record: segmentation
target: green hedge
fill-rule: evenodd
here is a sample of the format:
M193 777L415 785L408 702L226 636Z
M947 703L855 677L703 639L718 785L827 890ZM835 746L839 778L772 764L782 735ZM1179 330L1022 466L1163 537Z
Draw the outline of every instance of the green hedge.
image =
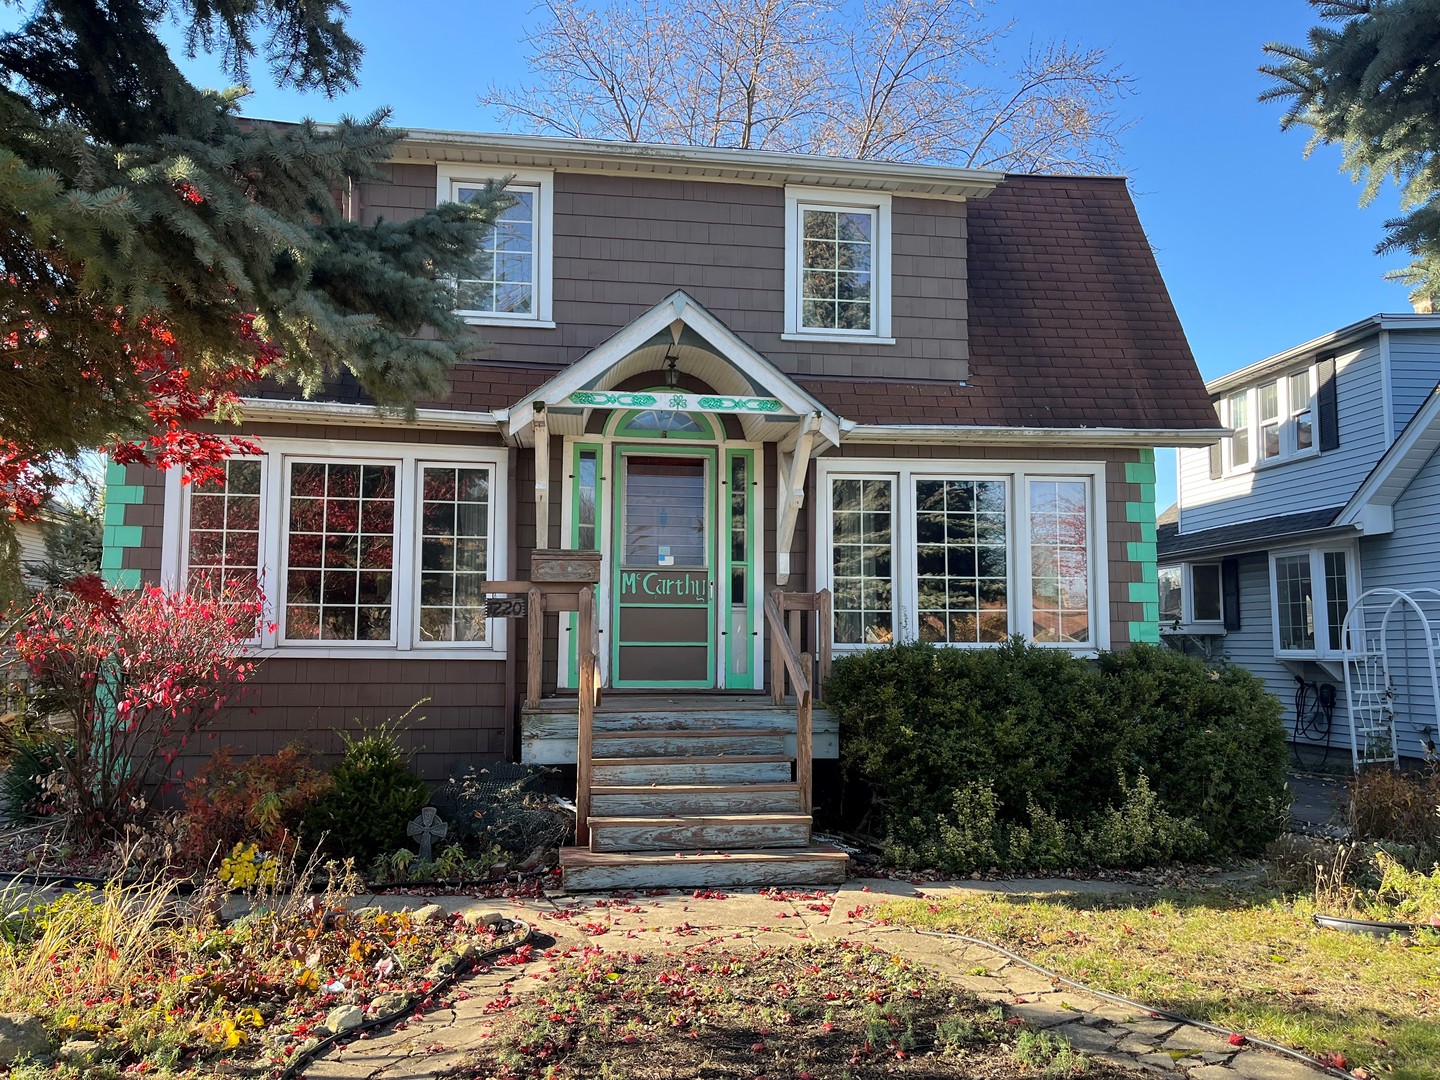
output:
M1280 703L1241 668L1213 669L1164 647L1140 646L1090 662L1014 639L994 649L964 650L913 643L872 650L838 660L825 689L827 705L839 720L845 803L852 817L863 806L862 828L883 838L894 862L959 871L990 868L1045 870L1080 864L1114 866L1257 852L1283 825L1285 745Z

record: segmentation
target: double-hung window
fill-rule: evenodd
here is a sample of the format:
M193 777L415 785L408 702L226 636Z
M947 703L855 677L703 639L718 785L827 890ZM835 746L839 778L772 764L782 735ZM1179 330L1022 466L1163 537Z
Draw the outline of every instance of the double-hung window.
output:
M174 565L180 579L202 575L259 584L272 614L260 645L280 649L415 651L453 650L458 655L494 655L504 648L502 623L487 618L484 582L505 572L497 537L503 537L504 450L455 448L451 455L390 444L361 444L321 454L302 441L267 440L261 457L228 461L226 481L173 493L182 506L182 535Z
M901 466L841 461L821 463L822 520L828 520L828 543L821 551L822 573L834 595L834 642L840 649L912 639L952 645L985 645L1018 633L1040 644L1099 649L1107 644L1103 581L1104 559L1097 555L1103 534L1094 511L1095 492L1103 489L1103 468L1076 466L1074 474L1057 474L1024 466L998 467L988 462L930 462Z
M1316 372L1314 366L1229 394L1226 399L1227 422L1235 431L1229 442L1228 467L1230 471L1243 471L1254 466L1310 455L1316 450L1314 424L1316 388Z
M470 268L453 281L457 314L477 323L532 325L552 325L553 233L553 173L526 171L510 173L505 192L508 202L486 234L472 258ZM437 201L468 202L482 195L489 177L451 165L439 165Z
M1221 568L1220 563L1190 563L1159 567L1158 574L1160 606L1159 619L1162 632L1177 628L1203 633L1218 632L1225 620Z
M1342 631L1350 600L1356 593L1352 576L1355 570L1353 551L1347 548L1279 552L1271 554L1271 573L1273 585L1274 642L1277 655L1335 655L1342 651Z
M809 339L891 343L890 312L891 211L889 196L792 187L786 189L786 223L785 336Z

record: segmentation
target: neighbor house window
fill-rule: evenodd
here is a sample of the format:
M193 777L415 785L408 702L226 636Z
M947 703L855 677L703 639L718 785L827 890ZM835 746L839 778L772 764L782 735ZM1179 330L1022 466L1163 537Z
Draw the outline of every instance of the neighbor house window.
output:
M188 508L178 543L165 556L173 572L258 580L274 613L259 635L261 648L320 649L327 655L368 649L402 653L411 649L455 650L457 656L495 655L505 645L498 621L487 620L485 581L503 575L505 561L496 548L496 536L504 536L504 450L452 447L454 460L425 460L419 447L374 443L345 444L355 457L323 457L312 440L267 439L262 456L228 461L225 484L198 485L184 497Z
M481 242L472 259L470 269L453 280L456 313L479 322L549 322L551 318L552 256L552 174L524 172L513 174L505 192L509 201ZM489 176L462 175L455 172L456 166L440 166L439 201L469 202L483 195Z
M836 191L788 188L786 198L786 334L843 340L857 338L890 341L890 205L888 196L868 196L855 202L838 200Z
M1230 440L1229 469L1244 470L1253 464L1280 461L1309 454L1315 449L1314 433L1315 369L1311 367L1234 393L1227 398L1228 423L1236 431Z
M1094 502L1103 468L1074 466L1077 475L1029 475L1022 465L1000 470L987 461L983 470L937 469L935 461L897 467L892 463L874 462L875 474L867 475L859 462L836 462L833 469L822 461L829 544L821 548L821 573L834 593L834 641L839 648L914 639L948 645L993 645L1016 633L1043 645L1103 647L1103 569L1094 549L1104 531L1096 525Z
M1203 632L1207 624L1223 624L1224 618L1221 578L1221 567L1219 563L1193 563L1158 567L1161 630L1173 628L1182 629L1198 625Z
M1344 549L1316 550L1273 554L1271 564L1272 572L1276 650L1281 653L1332 654L1341 651L1343 624L1353 592L1350 576L1353 565L1350 552Z

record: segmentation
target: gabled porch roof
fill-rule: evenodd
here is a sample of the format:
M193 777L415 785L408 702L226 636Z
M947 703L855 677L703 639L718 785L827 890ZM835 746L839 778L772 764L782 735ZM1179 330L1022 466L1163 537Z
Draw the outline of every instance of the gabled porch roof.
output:
M537 414L542 413L551 434L582 434L594 408L658 407L735 414L748 440L788 443L792 447L802 432L811 433L825 445L838 446L842 430L850 426L747 343L684 291L678 289L510 408L495 411L503 431L520 445L533 445ZM678 391L660 403L640 401L616 389L637 375L652 373L656 384L663 382L665 369L673 362L675 370L693 376L713 388L715 394L695 395Z

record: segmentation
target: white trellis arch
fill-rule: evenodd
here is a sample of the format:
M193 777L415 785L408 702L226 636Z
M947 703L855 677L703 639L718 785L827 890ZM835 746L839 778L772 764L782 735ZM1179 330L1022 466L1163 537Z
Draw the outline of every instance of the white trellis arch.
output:
M1440 625L1440 590L1425 587L1406 591L1390 588L1377 588L1364 591L1348 609L1341 631L1353 766L1388 762L1398 766L1399 754L1395 728L1397 699L1402 687L1412 714L1408 719L1419 730L1440 726L1440 667L1436 667ZM1422 723L1417 713L1426 713Z

